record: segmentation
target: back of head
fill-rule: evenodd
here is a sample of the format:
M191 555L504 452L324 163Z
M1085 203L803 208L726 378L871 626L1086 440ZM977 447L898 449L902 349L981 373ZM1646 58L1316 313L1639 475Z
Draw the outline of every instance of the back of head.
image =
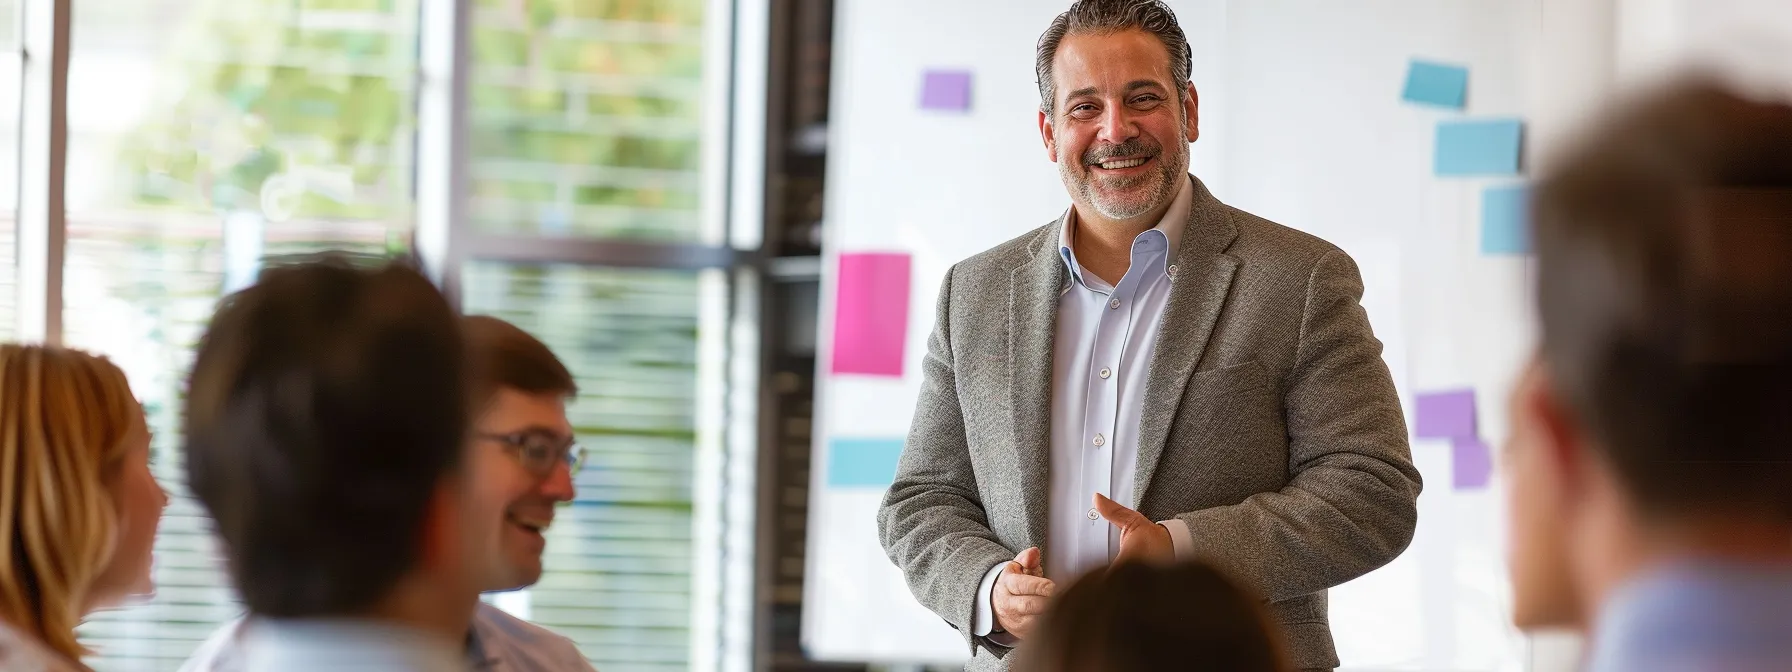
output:
M1792 522L1792 283L1792 105L1746 100L1706 81L1686 80L1653 91L1605 120L1538 183L1533 208L1543 360L1553 386L1601 450L1632 499L1648 515L1737 513Z
M432 499L461 463L467 412L458 317L442 295L419 272L395 266L365 270L332 258L269 269L255 285L224 299L199 347L186 398L185 465L191 489L215 520L236 587L252 613L278 618L361 614L384 596L418 563Z
M127 451L126 437L142 414L121 371L108 361L86 353L53 346L0 345L0 466L0 537L9 541L0 546L0 620L36 635L49 647L73 659L83 653L74 632L96 581L114 553L118 511L104 480L109 472L120 468Z
M1130 562L1090 573L1061 593L1033 634L1014 669L1030 672L1155 672L1159 670L1210 670L1214 672L1281 672L1292 669L1261 600L1238 586L1215 568L1202 562L1162 566Z

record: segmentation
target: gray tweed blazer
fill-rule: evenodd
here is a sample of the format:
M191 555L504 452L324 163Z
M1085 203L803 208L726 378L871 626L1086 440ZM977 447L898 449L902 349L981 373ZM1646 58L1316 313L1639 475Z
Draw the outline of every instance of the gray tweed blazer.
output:
M1323 240L1235 209L1216 200L1197 179L1190 216L1175 262L1178 267L1148 380L1135 479L1136 501L1126 503L1153 520L1185 520L1200 554L1267 598L1299 668L1334 668L1338 663L1328 623L1326 589L1381 567L1404 551L1414 532L1421 479L1412 463L1399 399L1360 300L1364 286L1350 256ZM1060 223L1054 222L953 266L943 283L923 368L924 382L897 474L877 517L882 544L919 601L965 635L973 670L1006 670L1008 649L969 634L981 576L1032 545L1049 554L1047 507L1053 336L1060 290L1069 279L1057 250Z

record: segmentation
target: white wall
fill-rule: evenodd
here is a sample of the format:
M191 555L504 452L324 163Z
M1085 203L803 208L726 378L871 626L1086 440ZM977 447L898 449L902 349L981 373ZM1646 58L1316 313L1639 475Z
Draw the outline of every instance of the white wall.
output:
M1206 130L1227 142L1217 161L1194 166L1198 176L1221 175L1215 194L1234 205L1325 238L1350 250L1364 268L1371 314L1409 411L1413 391L1471 386L1479 391L1484 437L1495 442L1504 434L1500 396L1530 337L1522 290L1523 260L1487 257L1478 254L1479 192L1483 186L1513 180L1439 179L1430 174L1435 122L1463 114L1405 105L1398 98L1408 60L1416 56L1469 66L1468 116L1526 115L1527 105L1522 52L1527 38L1525 4L1502 0L1435 2L1392 0L1328 3L1305 0L1226 2L1223 78L1204 99L1204 111L1220 108L1223 124ZM1409 551L1388 567L1333 591L1332 620L1345 666L1357 669L1524 670L1525 642L1509 629L1500 545L1498 508L1491 491L1454 492L1448 446L1445 442L1415 441L1412 452L1426 480L1418 532Z

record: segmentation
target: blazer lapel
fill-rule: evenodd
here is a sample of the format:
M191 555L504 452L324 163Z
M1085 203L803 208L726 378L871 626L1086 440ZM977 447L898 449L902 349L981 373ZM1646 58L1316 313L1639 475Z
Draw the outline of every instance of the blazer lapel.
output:
M1032 256L1012 271L1008 323L1010 375L1009 389L1013 418L1013 439L1018 459L1028 534L1033 544L1045 547L1049 505L1050 434L1054 335L1059 295L1067 275L1058 252L1060 224L1047 228L1033 247Z
M1225 207L1210 194L1198 178L1191 178L1191 187L1196 190L1173 270L1171 295L1161 323L1144 397L1135 478L1134 501L1129 504L1135 510L1145 500L1188 381L1203 356L1231 285L1239 261L1223 253L1238 233Z

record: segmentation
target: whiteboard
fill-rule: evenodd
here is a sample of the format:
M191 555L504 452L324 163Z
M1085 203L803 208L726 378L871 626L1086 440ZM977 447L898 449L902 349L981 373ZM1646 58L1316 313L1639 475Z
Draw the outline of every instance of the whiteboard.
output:
M1032 49L1039 34L1067 3L1014 0L880 2L843 0L837 4L818 382L803 634L807 654L831 661L955 662L969 654L958 634L917 603L877 542L875 513L883 491L874 487L828 487L828 445L835 438L901 437L906 435L940 280L953 263L1048 222L1069 204L1038 137ZM1534 16L1530 2L1398 0L1171 0L1194 50L1193 79L1201 95L1202 139L1193 146L1192 169L1222 201L1333 241L1350 252L1364 270L1366 306L1408 411L1415 391L1470 386L1477 388L1483 437L1496 446L1504 431L1503 395L1532 335L1523 292L1524 259L1482 257L1478 252L1478 195L1486 180L1441 180L1430 175L1432 127L1452 113L1403 105L1398 98L1408 58L1422 57L1470 67L1469 115L1525 116L1524 49ZM1413 455L1426 483L1414 545L1390 566L1333 590L1331 620L1346 670L1525 670L1525 641L1509 627L1497 490L1452 491L1448 445L1414 442ZM834 261L841 252L904 251L913 255L910 319L904 377L829 376ZM973 109L966 114L917 110L922 72L932 67L973 72Z

